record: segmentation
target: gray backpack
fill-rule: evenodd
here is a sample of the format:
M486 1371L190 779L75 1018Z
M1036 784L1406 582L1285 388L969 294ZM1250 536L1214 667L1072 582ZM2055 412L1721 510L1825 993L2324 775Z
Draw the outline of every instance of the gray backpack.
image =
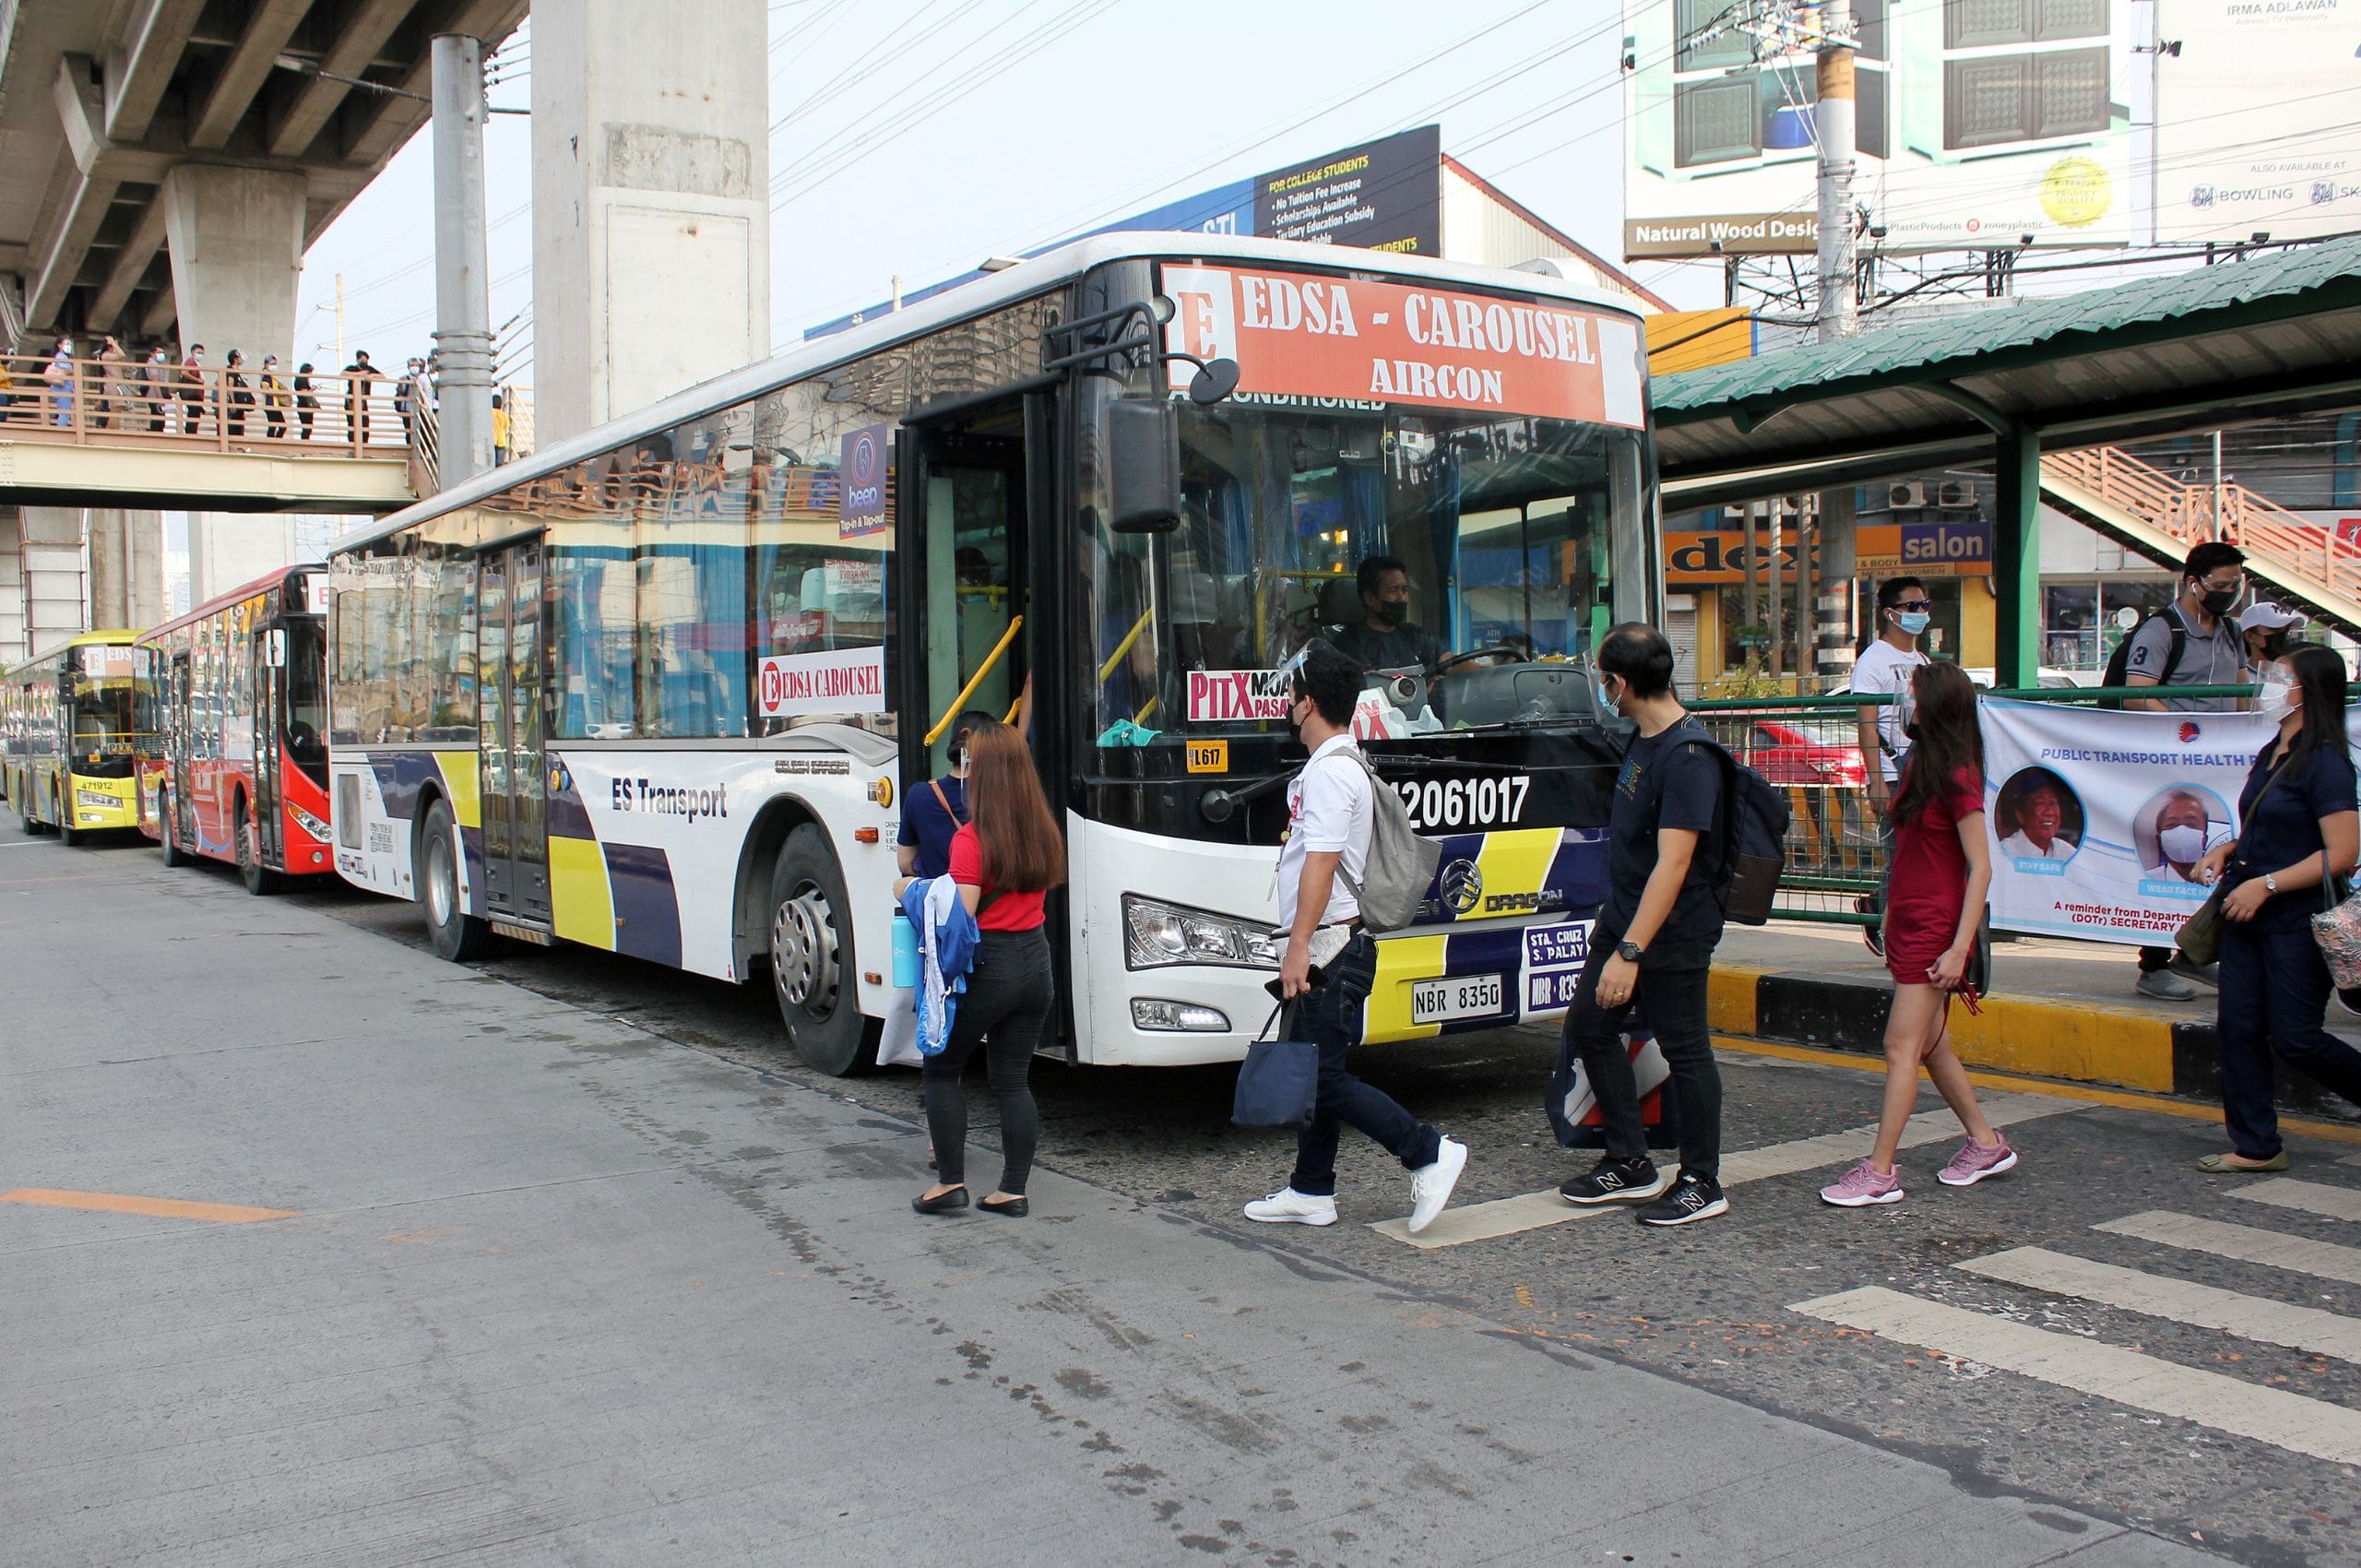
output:
M1440 861L1441 846L1417 833L1400 796L1378 776L1357 745L1351 753L1370 781L1372 832L1365 865L1365 881L1358 884L1339 867L1338 874L1358 903L1363 925L1374 934L1402 930L1416 921L1434 883Z

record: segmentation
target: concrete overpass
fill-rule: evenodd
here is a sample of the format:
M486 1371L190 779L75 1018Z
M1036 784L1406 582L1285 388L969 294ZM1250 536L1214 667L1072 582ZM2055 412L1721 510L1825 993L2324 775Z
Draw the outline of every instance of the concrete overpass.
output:
M496 45L524 18L528 0L0 0L0 331L2 350L52 331L114 332L127 339L173 338L243 347L251 358L291 352L296 284L303 251L429 117L430 39L439 31L467 32Z

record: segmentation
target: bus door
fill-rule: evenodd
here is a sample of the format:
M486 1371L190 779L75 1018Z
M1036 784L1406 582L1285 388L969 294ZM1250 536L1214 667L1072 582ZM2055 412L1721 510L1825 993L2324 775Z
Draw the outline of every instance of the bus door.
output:
M541 541L537 539L488 551L478 559L480 789L488 908L491 913L545 924L551 920L544 786L543 557Z
M1041 656L1061 596L1052 589L1035 599L1027 585L1060 580L1042 572L1055 502L1050 445L1056 394L1044 391L968 404L937 416L919 410L903 427L897 458L899 496L896 564L901 644L897 694L905 792L946 770L948 722L963 711L979 710L1013 723L1026 675L1039 670L1036 711L1053 713L1053 669ZM1056 814L1063 821L1062 725L1040 722L1033 738L1035 762ZM1050 944L1059 992L1068 996L1062 901L1054 896L1049 903Z
M274 624L254 630L249 638L249 687L252 696L252 761L255 818L257 830L257 858L262 866L275 868L284 863L282 792L279 762L284 713L284 672L287 641L284 630Z
M169 792L170 828L179 843L194 853L198 844L191 764L192 743L192 655L186 650L173 654L163 717L167 785Z

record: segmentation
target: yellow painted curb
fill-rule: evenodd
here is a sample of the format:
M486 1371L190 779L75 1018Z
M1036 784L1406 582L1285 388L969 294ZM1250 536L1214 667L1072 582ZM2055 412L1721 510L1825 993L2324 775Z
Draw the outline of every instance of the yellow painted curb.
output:
M2103 1004L2002 996L1985 999L1975 1016L1955 1005L1950 1020L1953 1051L1970 1066L2166 1093L2175 1088L2172 1022L2133 1010ZM1770 975L1809 976L1807 970L1731 967L1713 969L1709 987L1709 1028L1732 1035L1760 1034L1759 981ZM1855 984L1849 978L1831 983Z

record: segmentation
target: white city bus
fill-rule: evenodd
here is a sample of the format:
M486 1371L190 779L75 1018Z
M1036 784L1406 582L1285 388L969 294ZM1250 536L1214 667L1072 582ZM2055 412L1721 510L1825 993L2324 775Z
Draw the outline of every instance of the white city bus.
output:
M1169 233L1092 238L723 378L467 483L338 541L332 564L330 766L337 869L356 885L421 901L438 952L464 957L493 936L578 943L742 983L767 975L798 1052L830 1073L865 1066L895 994L886 975L900 802L942 766L941 731L965 708L1012 716L1029 679L1034 756L1068 834L1070 881L1050 904L1060 983L1055 1047L1076 1063L1157 1064L1235 1060L1269 1015L1275 850L1287 824L1283 779L1300 759L1273 673L1310 636L1355 639L1358 564L1376 554L1407 563L1413 613L1444 652L1427 666L1372 670L1357 724L1382 775L1445 851L1421 922L1384 941L1363 1028L1370 1040L1418 1039L1563 1013L1605 880L1603 830L1621 742L1596 710L1585 656L1611 623L1658 620L1661 594L1643 336L1628 308L1543 271L1495 271L1345 247Z

